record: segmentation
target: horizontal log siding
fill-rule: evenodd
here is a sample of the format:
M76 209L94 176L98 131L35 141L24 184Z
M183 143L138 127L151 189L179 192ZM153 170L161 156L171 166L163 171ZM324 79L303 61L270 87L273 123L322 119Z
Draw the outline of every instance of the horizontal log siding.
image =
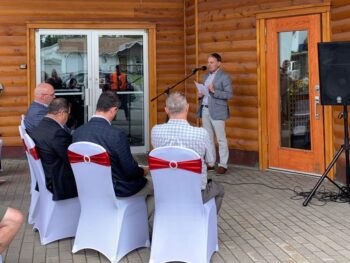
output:
M196 11L195 0L185 0L185 30L186 64L186 74L191 74L192 70L197 67L196 62L197 56L196 58L197 51L196 40L196 36L195 36L197 28L196 27ZM198 105L197 90L193 82L198 76L198 72L196 75L190 78L186 82L186 95L188 102L190 106L188 117L188 121L193 125L198 125L198 119L196 114Z
M332 0L331 5L331 41L350 41L350 5L349 1L345 0ZM343 108L338 106L333 106L333 135L334 147L336 151L344 142L344 132L343 119L338 118L339 113L342 112ZM337 179L345 182L345 157L344 153L337 162L336 175Z
M6 146L21 146L18 134L18 126L20 122L20 116L25 113L28 106L27 77L27 70L19 70L19 65L27 63L27 35L26 22L31 21L69 21L73 22L88 21L118 22L122 21L129 22L148 22L156 24L157 32L156 38L157 86L150 89L157 89L157 93L161 92L167 87L182 78L184 74L184 0L165 1L161 0L131 0L127 1L121 0L108 1L82 0L65 0L57 1L33 0L29 1L23 0L11 1L1 0L0 5L0 81L5 87L5 91L0 97L0 132ZM157 107L159 113L157 117L159 123L165 120L164 107L164 98L160 98Z
M231 117L227 122L227 135L230 149L258 152L258 105L257 82L257 59L256 52L257 48L256 31L256 14L263 11L267 12L272 9L279 8L287 8L294 6L323 3L328 0L249 0L243 1L221 0L214 1L208 0L198 0L198 55L199 66L206 64L208 53L217 52L221 54L223 58L223 67L230 75L233 81L234 93L234 98L229 103ZM188 30L186 33L186 38L191 40L191 44L189 48L195 53L194 46L195 41L194 30ZM193 4L194 1L185 1L187 4L186 8L194 9ZM195 66L192 59L192 63L187 62L187 71ZM190 97L191 103L195 104L195 96L187 94ZM204 72L201 72L200 80L203 76ZM185 55L189 56L188 49ZM188 86L186 90L190 90Z
M247 151L258 151L258 112L257 89L257 83L256 28L255 30L256 21L255 16L244 16L237 14L235 9L240 7L235 1L229 2L223 1L224 8L222 8L221 1L215 3L210 1L206 2L201 1L199 7L199 64L206 64L207 57L209 53L218 52L222 56L224 70L230 75L233 82L234 97L229 102L231 118L227 120L226 125L227 135L230 148ZM222 16L219 12L223 12Z

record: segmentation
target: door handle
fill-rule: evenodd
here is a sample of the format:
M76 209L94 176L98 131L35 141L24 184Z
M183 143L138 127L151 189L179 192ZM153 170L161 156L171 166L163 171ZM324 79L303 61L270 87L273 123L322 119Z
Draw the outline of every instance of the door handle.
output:
M320 105L320 96L315 96L314 100L315 110L315 119L318 120L320 119L320 115L317 111L318 107L316 106Z

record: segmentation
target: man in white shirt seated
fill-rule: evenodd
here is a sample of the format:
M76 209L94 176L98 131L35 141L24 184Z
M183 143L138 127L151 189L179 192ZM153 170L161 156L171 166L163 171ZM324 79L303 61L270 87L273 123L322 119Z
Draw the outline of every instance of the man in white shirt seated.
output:
M151 134L152 144L154 148L165 146L179 146L188 148L193 150L199 154L202 160L202 198L204 203L215 197L215 200L217 208L217 212L219 212L224 194L224 190L223 186L211 180L207 180L207 168L206 163L213 163L214 159L211 147L213 147L210 141L208 133L204 128L194 127L188 123L187 118L189 107L185 96L178 92L176 92L169 95L166 101L166 105L165 110L169 117L169 121L167 123L154 126Z

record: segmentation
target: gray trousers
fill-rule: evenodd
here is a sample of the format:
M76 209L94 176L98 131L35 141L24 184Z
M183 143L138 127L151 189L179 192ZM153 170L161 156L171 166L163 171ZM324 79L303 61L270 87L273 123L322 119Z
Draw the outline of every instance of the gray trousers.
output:
M213 146L212 148L212 152L214 159L215 162L216 160L216 149L214 141L214 134L215 134L219 147L219 161L218 165L227 169L227 165L229 156L229 151L228 146L225 129L225 121L223 120L213 120L210 116L208 108L204 107L202 109L202 125L207 131L209 135L210 141L210 142ZM214 163L209 163L210 166L214 166L216 164Z
M224 187L220 184L209 179L207 185L206 184L206 189L202 190L202 198L204 204L212 198L215 198L215 201L217 209L217 213L219 213L224 195Z

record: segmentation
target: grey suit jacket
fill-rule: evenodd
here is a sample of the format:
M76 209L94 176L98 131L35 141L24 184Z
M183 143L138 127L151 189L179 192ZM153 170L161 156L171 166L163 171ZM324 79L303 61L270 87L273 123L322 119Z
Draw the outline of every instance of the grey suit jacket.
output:
M28 134L31 135L31 133L35 127L39 125L40 122L48 112L48 107L35 101L33 101L28 110L25 117L24 121Z
M208 107L211 118L215 120L227 120L230 116L227 100L233 98L232 84L230 76L226 73L223 70L219 69L215 76L212 84L213 84L216 93L210 93L210 97L208 99ZM201 119L202 108L202 104L203 96L200 100L200 102L198 111L198 115ZM203 84L208 77L209 74L204 75Z

